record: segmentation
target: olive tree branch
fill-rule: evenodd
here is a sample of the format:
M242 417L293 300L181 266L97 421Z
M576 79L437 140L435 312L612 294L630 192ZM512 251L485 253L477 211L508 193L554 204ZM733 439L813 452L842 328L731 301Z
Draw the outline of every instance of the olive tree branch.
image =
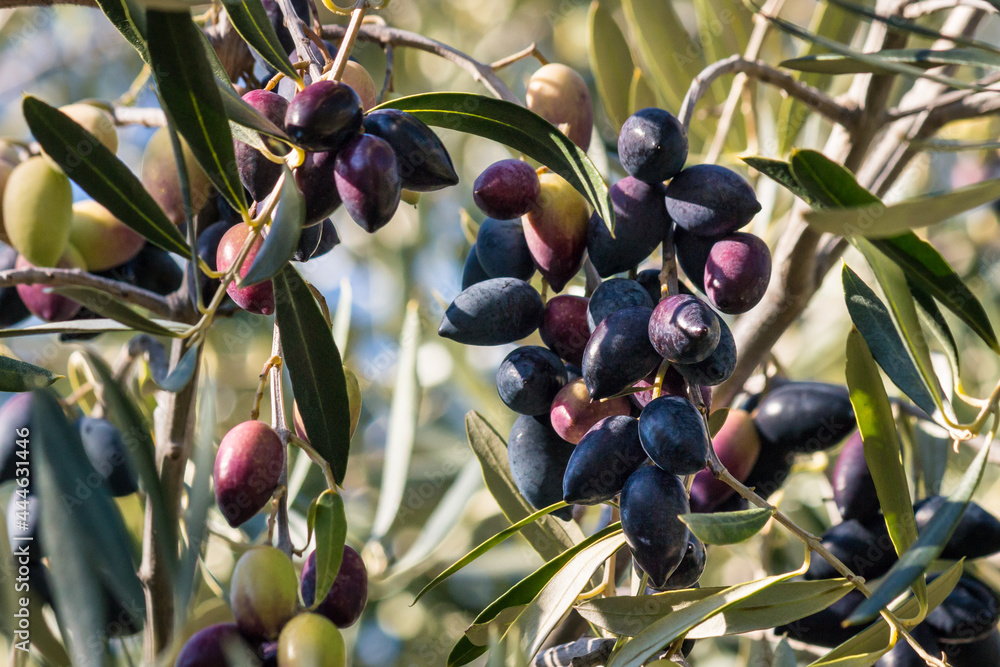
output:
M288 445L290 432L286 421L283 382L283 363L272 363L270 370L270 387L272 414L271 418L272 426L280 437L284 454L282 468L278 483L278 488L286 490L279 495L277 502L277 519L278 536L276 546L291 558L292 546L289 529L287 482L288 474ZM281 341L280 330L276 320L273 329L271 359L281 359Z
M300 57L309 60L309 74L314 82L319 80L321 76L321 67L311 58L310 41L303 31L301 20L296 13L292 4L291 0L277 0L278 5L284 17L285 24L288 29Z
M187 320L186 314L173 307L167 299L153 292L118 281L97 276L80 269L40 268L26 268L0 271L0 287L22 284L30 284L54 286L80 286L98 289L121 300L146 309L158 316L168 319L176 319Z
M682 103L678 118L686 128L690 126L695 107L708 91L712 83L722 75L741 73L765 83L776 86L832 121L847 128L854 128L859 121L860 115L858 110L841 104L825 93L813 87L802 83L791 76L757 60L748 60L737 54L707 66L693 79Z

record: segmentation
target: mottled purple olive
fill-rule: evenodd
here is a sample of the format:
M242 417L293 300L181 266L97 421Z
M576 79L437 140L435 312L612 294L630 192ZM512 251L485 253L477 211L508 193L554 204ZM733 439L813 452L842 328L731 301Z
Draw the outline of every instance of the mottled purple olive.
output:
M626 482L620 496L621 523L627 543L636 562L642 570L648 574L651 585L657 588L663 587L672 573L680 564L687 550L689 531L678 515L689 512L688 498L683 484L678 477L655 466L642 466L631 475Z
M720 236L730 234L747 224L762 209L751 186L741 175L727 168L711 164L699 164L684 169L672 179L666 189L666 208L674 223L691 233L702 236Z
M19 296L25 307L34 315L48 322L58 322L70 320L80 311L81 307L79 303L68 298L52 293L49 286L42 284L18 284L16 288ZM71 249L66 252L58 263L58 268L84 268L82 263L75 251ZM35 268L24 256L19 256L15 264L15 269L21 270Z
M345 644L341 633L330 621L318 614L304 613L291 620L280 635L278 643L278 667L345 667L347 663Z
M752 234L737 232L716 242L709 252L704 271L705 292L712 304L723 313L738 314L746 312L759 303L767 289L771 273L771 254L765 242Z
M297 94L290 102L284 117L284 129L296 144L310 151L338 151L347 141L360 133L362 129L363 114L361 100L354 90L346 84L328 80L323 80L311 84Z
M255 148L236 139L234 146L240 180L255 201L263 201L272 191L282 173L283 164L270 160ZM289 101L276 93L265 90L252 90L243 95L242 99L273 123L281 128Z
M583 353L591 334L587 321L589 298L570 295L558 295L548 300L545 305L544 317L539 332L544 343L564 360L578 366L582 364Z
M706 303L694 296L677 294L664 298L656 307L650 320L648 336L655 350L664 358L674 363L691 364L706 360L718 346L721 335L721 325L718 317Z
M595 212L589 220L587 245L589 258L600 276L606 278L614 274L632 270L650 255L662 241L671 224L666 212L661 184L650 185L632 177L626 177L611 187L609 191L615 215L615 229L613 238L604 220Z
M337 154L333 152L314 152L306 154L303 164L294 170L294 176L305 203L305 226L311 226L330 216L342 203L336 184L334 172Z
M501 345L511 343L526 337L535 331L543 320L544 310L540 295L529 283L511 278L493 278L475 284L461 292L447 309L438 330L440 336L468 345Z
M223 515L231 526L236 527L244 523L264 508L277 487L284 461L284 448L278 435L272 428L260 421L252 420L240 424L232 428L221 441L215 463L214 472L216 500Z
M546 172L540 175L541 193L536 206L523 217L525 236L532 255L540 271L555 292L560 292L580 269L586 247L590 212L586 199L562 177L552 172Z
M639 440L638 421L631 416L616 416L603 419L587 432L572 452L563 479L563 499L569 503L591 505L609 500L619 494L627 479L647 458Z
M273 314L275 309L273 285L270 280L246 287L239 287L234 279L227 287L227 294L243 309L252 313L267 315ZM249 226L241 223L230 228L224 235L218 246L216 261L217 270L225 272L230 270L237 258L251 231ZM240 277L246 276L263 243L262 238L258 236L252 245L238 273Z
M349 546L345 545L340 568L328 593L321 603L314 608L315 613L324 616L340 628L346 628L354 624L361 616L368 600L368 575L364 562L359 553ZM308 608L315 603L315 587L316 579L315 552L311 552L305 561L301 576L301 588L303 601Z
M526 104L528 109L544 118L557 127L582 149L587 150L590 144L593 127L593 106L589 88L579 73L564 64L550 63L538 69L529 79L526 92Z
M568 383L554 398L550 412L551 426L561 438L576 445L590 429L604 418L619 415L630 415L632 406L626 397L622 397L600 401L592 400L583 379Z
M247 551L239 559L233 571L230 586L230 604L238 627L244 635L256 639L272 640L276 638L280 630L295 614L298 598L298 580L292 562L286 554L273 546L258 546Z
M642 445L650 459L662 469L675 475L695 474L705 468L708 462L709 434L700 413L691 402L684 398L673 396L660 396L644 407L639 419L639 431Z
M409 191L419 192L433 191L458 184L459 179L446 148L430 127L412 115L395 109L379 109L368 114L363 122L365 132L385 140L395 151L402 187Z
M665 110L651 107L639 110L627 119L621 128L618 139L618 155L624 169L633 177L651 184L658 184L672 178L683 169L688 153L688 143L686 130L679 120L672 114Z
M375 232L390 221L400 202L401 186L395 153L389 143L372 135L362 134L351 139L341 148L336 157L334 172L336 187L346 209L354 221L369 233Z
M745 480L756 462L761 448L760 440L749 414L745 411L733 409L728 412L724 424L712 439L713 447L723 465L739 481ZM734 492L730 486L719 480L708 470L704 469L697 473L690 490L690 501L693 512L710 512L730 497Z
M486 168L475 181L473 188L473 199L477 206L488 216L502 220L519 218L529 212L537 203L541 193L541 184L536 171L524 161L513 159L506 159L495 163Z

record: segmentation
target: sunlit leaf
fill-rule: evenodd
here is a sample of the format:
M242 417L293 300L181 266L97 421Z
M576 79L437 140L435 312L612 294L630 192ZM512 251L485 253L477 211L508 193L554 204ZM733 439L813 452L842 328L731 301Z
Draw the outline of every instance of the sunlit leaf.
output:
M23 361L0 355L0 392L21 392L48 387L63 376L55 374L43 368Z
M805 202L815 206L823 204L808 189L801 184L792 172L790 164L784 161L756 156L741 158L747 165L772 179L790 191Z
M175 332L162 326L140 314L112 295L100 289L83 286L63 286L50 288L51 292L68 298L79 303L100 316L117 321L133 329L154 335L170 337L176 336Z
M594 0L591 4L589 12L589 31L588 54L598 93L609 120L617 132L630 114L629 107L629 86L634 68L628 44L612 15L598 0Z
M751 508L751 509L729 512L701 513L680 514L680 519L685 523L696 537L706 544L723 545L743 542L759 532L767 523L771 516L771 511L763 508Z
M315 570L316 574L314 606L324 602L336 578L342 563L347 530L347 521L342 497L334 490L327 489L316 499L314 508L310 513L312 520L311 526L314 532L316 541L315 552Z
M300 80L298 73L292 66L260 0L224 0L223 5L234 27L242 38L273 68L294 80Z
M875 64L880 61L905 64L926 69L949 65L963 65L995 69L1000 67L1000 55L967 48L952 48L950 49L888 49L873 53L867 54L872 60L860 61L851 56L836 54L821 54L786 60L779 65L783 67L806 72L814 72L830 74L858 74L863 73L886 74L893 72Z
M28 327L0 330L0 338L18 337L22 336L61 333L98 333L118 331L132 331L131 327L109 319L101 319L66 321L68 322L51 322ZM174 332L180 332L187 329L189 325L162 320L152 320L156 323Z

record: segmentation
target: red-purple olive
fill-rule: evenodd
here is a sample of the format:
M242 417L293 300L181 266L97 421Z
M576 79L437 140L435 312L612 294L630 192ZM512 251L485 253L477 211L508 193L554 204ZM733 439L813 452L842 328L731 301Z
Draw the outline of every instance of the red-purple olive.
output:
M629 415L631 411L630 403L627 397L614 398L601 401L592 400L583 379L568 384L559 391L553 401L550 415L552 427L561 438L576 445L590 429L604 418L619 415Z
M337 151L350 139L361 132L363 118L362 101L349 85L324 79L310 85L296 95L289 104L284 117L284 129L297 144L310 151Z
M269 426L259 421L251 420L233 427L222 440L216 458L214 472L216 498L219 508L229 524L234 527L241 525L264 508L276 489L284 463L284 448L278 434Z
M546 302L543 322L539 330L543 342L558 355L570 363L578 366L582 364L583 354L590 337L587 315L589 298L570 295L557 295Z
M227 294L243 309L252 313L267 315L273 314L275 309L273 285L270 280L246 287L239 287L234 279L227 287ZM224 272L229 270L235 262L251 231L250 227L244 224L237 224L230 228L224 235L218 246L216 259L217 269ZM245 276L249 270L263 243L262 237L258 237L253 243L238 273L240 277Z
M234 146L238 169L241 181L255 201L262 201L270 194L282 173L283 165L268 159L259 150L237 139ZM252 90L243 95L242 99L273 123L281 128L288 105L285 98L273 92L265 90Z
M344 546L342 564L328 593L313 611L327 618L339 628L346 628L354 624L361 616L366 606L368 595L368 580L366 567L359 553L349 546ZM306 559L301 576L302 601L311 608L315 601L316 567L316 556L314 550Z
M540 175L541 192L536 206L523 217L525 235L529 248L537 266L554 291L560 292L580 268L586 248L590 211L585 198L570 184L558 174L547 172Z
M536 171L524 161L513 159L506 159L495 163L486 168L475 181L473 188L473 198L477 206L490 217L502 220L519 218L529 212L536 204L541 193L541 184Z
M705 265L704 276L705 293L714 306L726 314L741 314L753 308L763 297L769 283L771 272L771 255L766 243L758 237L751 234L739 232L723 238L712 245Z
M389 143L373 135L363 134L349 140L337 154L334 172L336 188L349 214L366 232L373 233L389 222L398 207L401 195L401 185L395 153Z
M48 322L58 322L70 320L80 311L81 307L79 303L68 298L50 292L50 286L39 284L17 284L16 289L18 294L25 307L33 314ZM71 249L59 260L58 268L81 268L83 264L79 261L77 253ZM35 268L24 256L18 256L14 268L19 270Z
M742 481L746 479L755 464L760 452L760 440L749 414L745 411L733 409L727 414L725 423L712 440L714 450L722 463L737 480ZM730 486L719 480L708 470L704 469L696 474L690 492L691 511L708 513L731 496L734 492Z

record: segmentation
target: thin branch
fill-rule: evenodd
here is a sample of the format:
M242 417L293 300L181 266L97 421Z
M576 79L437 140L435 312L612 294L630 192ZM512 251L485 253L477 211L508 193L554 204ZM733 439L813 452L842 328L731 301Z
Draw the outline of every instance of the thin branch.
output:
M915 19L941 11L953 9L964 6L971 7L989 12L996 12L998 8L983 0L922 0L906 6L903 11L903 16L908 19Z
M490 68L496 71L528 57L535 57L543 66L549 64L548 59L543 55L535 42L533 42L523 49L517 52L490 64Z
M48 7L60 5L70 5L90 7L94 8L98 7L96 0L0 0L0 9L7 9L33 7Z
M367 0L357 0L351 14L351 18L344 35L332 66L331 75L332 80L339 81L343 73L350 55L352 51L360 28L363 20L368 9L368 4Z
M936 105L940 108L962 100L975 94L983 92L969 89L952 91L939 96L935 101ZM891 122L897 120L926 111L926 106L906 106L901 108L897 107L890 110L887 114L887 120ZM980 86L989 86L1000 81L1000 73L994 73L977 81L976 84Z
M272 426L281 438L284 455L283 463L278 485L287 489L278 499L277 514L276 518L278 531L277 547L290 557L292 549L289 526L287 488L288 466L288 443L290 433L286 421L284 396L282 380L283 372L283 364L274 364L270 370L271 380L270 386L272 415ZM276 321L273 328L272 351L272 357L281 357L281 344L280 331Z
M291 0L277 0L278 5L284 17L285 24L288 29L300 57L309 60L309 74L314 82L319 80L321 76L321 67L311 58L310 41L303 31L302 27L303 23L296 13Z
M79 269L39 268L30 268L26 269L15 269L0 272L0 287L22 284L36 284L54 286L79 286L96 288L126 302L146 309L159 316L169 319L176 319L179 314L164 297L147 290L129 285L118 281L100 277Z
M679 118L686 128L690 126L695 107L716 79L726 74L743 73L764 83L776 86L832 121L848 128L852 128L857 124L859 117L857 110L844 106L825 93L813 87L800 82L793 77L760 61L751 61L735 55L710 65L700 72L691 83L680 110Z
M496 97L517 104L522 103L489 66L476 60L464 53L447 45L419 34L380 25L364 24L358 35L359 40L372 43L413 48L434 54L455 64L469 73L475 80L483 85ZM323 26L323 38L338 40L343 38L347 29L343 26Z

